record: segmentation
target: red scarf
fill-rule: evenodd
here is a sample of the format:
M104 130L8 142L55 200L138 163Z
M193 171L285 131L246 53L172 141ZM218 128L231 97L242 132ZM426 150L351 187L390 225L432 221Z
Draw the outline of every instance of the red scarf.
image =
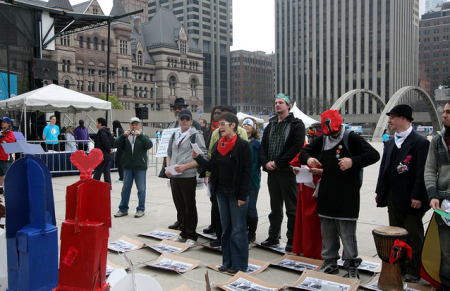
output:
M211 122L211 132L213 132L219 127L219 123L218 121L216 122Z
M225 136L220 139L217 148L219 152L222 156L224 156L232 150L236 142L237 138L237 133L234 137L227 141Z

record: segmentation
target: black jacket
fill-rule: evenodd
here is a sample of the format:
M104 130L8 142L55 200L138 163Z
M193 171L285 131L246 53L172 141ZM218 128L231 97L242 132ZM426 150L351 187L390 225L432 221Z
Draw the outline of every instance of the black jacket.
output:
M235 200L239 200L246 201L246 199L249 194L251 187L252 165L252 153L248 142L239 137L238 134L235 145L233 148L228 154L233 162L233 194ZM211 158L208 162L200 155L195 159L200 166L206 170L211 172L211 180L210 182L212 186L211 191L215 193L218 182L219 169L215 162L219 153L217 149L219 141L212 147Z
M361 169L377 162L381 158L377 150L376 150L360 136L354 132L350 132L348 139L348 145L349 149L347 149L342 139L334 148L323 151L323 143L325 136L321 136L316 138L309 144L302 148L298 159L301 164L306 165L309 157L318 158L322 165L323 171L318 194L317 211L318 215L334 218L356 219L359 215L360 205L360 181L359 174ZM336 156L339 149L340 158L348 157L352 159L352 167L344 171L341 170Z
M103 127L98 130L96 137L95 135L95 148L96 148L100 149L103 153L103 160L107 161L112 159L110 152L113 146L112 137L110 129L106 127Z
M305 138L305 127L303 122L299 119L294 117L292 113L291 113L285 118L291 122L287 129L287 133L283 149L281 155L274 161L278 169L285 168L289 167L291 160L297 155L304 144ZM278 118L278 116L275 116L269 120L269 123L264 130L263 138L261 143L260 152L260 160L264 171L267 171L265 165L270 161L268 157L269 143L272 128L273 124Z
M403 143L399 151L395 160L391 161L391 156L395 146L395 139L393 138L387 141L385 147L380 167L377 185L375 191L378 195L378 200L377 207L383 207L387 206L387 196L389 191L392 191L393 199L393 203L396 211L400 214L425 212L429 209L428 196L424 181L424 177L425 165L428 153L430 142L424 137L414 131L413 130ZM397 166L404 161L407 156L411 156L411 160L407 163L408 167L408 172L400 174L397 171ZM411 208L411 199L421 200L422 207L418 209Z

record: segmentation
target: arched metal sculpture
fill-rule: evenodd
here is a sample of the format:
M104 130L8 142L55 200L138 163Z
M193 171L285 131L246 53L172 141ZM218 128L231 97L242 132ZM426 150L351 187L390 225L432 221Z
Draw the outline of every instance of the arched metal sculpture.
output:
M345 102L351 97L355 94L360 93L365 93L372 97L377 103L379 107L380 107L382 111L385 107L385 104L381 97L374 92L370 90L366 89L355 89L349 91L345 93L334 103L330 109L339 110L340 110L342 106L344 106Z
M410 91L416 91L422 98L426 105L431 118L432 125L435 133L440 130L440 124L436 109L431 99L427 93L421 87L415 86L406 86L399 89L389 100L389 101L384 108L379 119L374 132L372 141L376 141L378 142L382 140L382 136L383 132L387 125L388 119L389 117L385 114L388 112L399 102L404 95Z

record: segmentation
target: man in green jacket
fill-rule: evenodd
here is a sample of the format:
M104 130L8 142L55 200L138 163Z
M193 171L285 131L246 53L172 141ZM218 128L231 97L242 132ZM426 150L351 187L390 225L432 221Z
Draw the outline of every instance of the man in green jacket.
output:
M140 132L141 126L140 118L134 117L130 121L130 130L126 131L115 140L114 147L123 150L123 165L124 169L123 184L121 195L121 201L119 206L119 210L113 217L120 217L128 215L128 207L133 180L134 178L138 192L138 197L139 203L134 217L139 218L145 215L146 180L147 162L147 151L152 148L152 143L148 135Z

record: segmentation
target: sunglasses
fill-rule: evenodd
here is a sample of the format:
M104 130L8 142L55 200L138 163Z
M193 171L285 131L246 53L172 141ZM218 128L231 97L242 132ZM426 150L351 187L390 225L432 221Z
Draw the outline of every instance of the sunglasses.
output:
M182 106L173 106L173 110L175 111L176 110L182 110L188 107Z
M192 119L190 117L186 116L182 116L181 118L180 116L180 121L189 121Z

